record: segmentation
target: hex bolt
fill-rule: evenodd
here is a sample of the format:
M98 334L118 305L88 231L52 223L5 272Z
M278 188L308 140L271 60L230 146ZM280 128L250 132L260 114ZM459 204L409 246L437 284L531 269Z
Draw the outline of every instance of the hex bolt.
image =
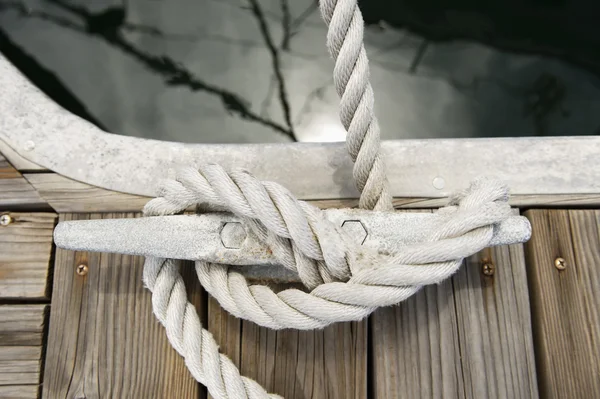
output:
M80 276L84 276L87 275L88 271L89 270L87 265L83 264L79 264L76 269L76 273Z
M240 222L226 222L223 226L221 230L220 235L221 241L223 246L228 249L240 249L247 236L246 232L244 228Z
M557 257L555 260L554 264L557 270L558 269L560 271L565 270L567 266L567 264L564 258L560 257Z
M13 220L11 216L7 214L4 214L0 216L0 225L2 226L6 226L12 223Z
M495 271L495 266L493 262L492 263L488 258L482 260L482 273L486 276L490 277L494 275Z
M363 245L366 240L368 233L363 223L359 220L346 220L341 224L342 229L360 245Z

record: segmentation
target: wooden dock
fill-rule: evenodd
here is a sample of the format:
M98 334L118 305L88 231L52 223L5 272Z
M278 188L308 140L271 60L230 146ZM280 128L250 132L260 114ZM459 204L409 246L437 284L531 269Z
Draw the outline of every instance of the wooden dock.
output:
M184 269L189 294L203 321L227 355L240 367L242 374L255 379L270 392L293 398L600 398L600 209L598 199L556 198L561 209L532 209L520 201L521 212L532 222L533 236L527 244L489 248L469 258L454 277L437 286L429 286L398 306L378 310L366 321L338 324L318 331L273 331L230 316L201 289L191 266ZM169 345L164 330L153 316L150 294L142 285L142 258L115 254L74 252L53 247L52 230L58 220L136 217L147 198L106 191L27 165L10 165L0 154L0 214L8 215L0 227L0 398L207 398L206 390L192 379L183 361ZM439 200L396 199L397 207L438 207ZM354 206L354 200L317 202L322 207ZM552 204L552 197L537 201Z

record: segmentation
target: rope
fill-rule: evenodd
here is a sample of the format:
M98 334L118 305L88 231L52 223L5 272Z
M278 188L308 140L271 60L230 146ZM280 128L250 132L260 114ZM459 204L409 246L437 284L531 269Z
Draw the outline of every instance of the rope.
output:
M443 221L440 228L423 243L376 250L357 246L340 227L329 222L318 208L297 199L284 187L276 183L259 181L248 172L241 170L227 172L218 165L203 165L198 168L183 168L175 179L165 181L156 197L144 207L144 216L175 214L197 204L213 209L234 213L266 243L283 266L296 272L308 290L288 289L277 293L266 286L249 284L243 276L227 265L196 261L195 268L201 284L228 311L234 315L273 329L292 328L304 330L324 327L332 323L361 320L380 307L399 303L415 293L424 285L437 283L451 276L460 266L464 258L488 246L493 236L494 226L510 216L507 187L494 179L478 179L466 190L452 197L449 205L438 212ZM347 147L354 164L354 177L361 194L359 207L376 211L393 209L380 148L379 126L373 112L373 91L368 81L369 69L363 43L363 22L356 0L322 0L320 9L328 26L327 45L335 61L334 84L341 99L340 118L348 132ZM193 305L188 302L184 283L175 260L147 257L144 268L144 283L151 292L154 312L166 330L168 339L185 361L193 376L216 398L275 398L254 381L242 376L231 360L221 353L211 333L203 328Z
M165 182L158 197L150 201L143 210L146 216L178 213L195 204L232 212L244 220L261 239L265 240L283 265L298 272L304 284L310 287L318 277L322 282L309 292L289 288L276 294L267 286L249 284L243 276L226 265L197 261L195 265L197 275L204 288L217 299L221 306L234 315L273 329L292 328L305 330L324 327L335 322L361 320L379 307L393 305L416 293L424 285L437 283L451 276L460 266L464 258L488 246L493 235L494 226L510 216L507 188L496 180L478 179L466 190L452 197L450 204L438 211L444 222L428 241L391 250L384 248L374 251L354 245L341 229L327 221L319 209L296 199L282 186L271 182L261 182L245 171L226 173L219 165L206 165L199 169L189 168L182 169L176 179ZM152 293L154 312L166 329L169 340L185 360L194 377L206 386L214 398L269 397L256 383L241 376L230 360L220 353L212 335L202 327L194 308L188 301L182 279L174 261L148 257L144 269L144 282Z
M354 179L361 194L358 207L365 209L384 210L393 209L383 160L380 155L380 128L374 112L374 96L372 87L369 81L369 68L367 56L363 44L364 22L356 0L320 0L320 8L322 16L328 26L327 46L331 55L335 61L333 78L335 87L340 98L340 119L347 132L346 146L354 164L353 173Z

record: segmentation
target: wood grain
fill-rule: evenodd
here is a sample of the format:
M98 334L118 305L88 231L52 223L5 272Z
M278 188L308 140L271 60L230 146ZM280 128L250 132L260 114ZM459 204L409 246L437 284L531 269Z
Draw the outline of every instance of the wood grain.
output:
M0 180L5 179L19 178L21 175L0 153Z
M55 213L8 213L12 220L10 224L0 227L0 298L23 299L39 299L44 300L49 299L49 285L48 278L50 271L50 264L52 253L52 238L56 217Z
M414 296L394 307L379 309L371 316L373 384L372 398L422 397L445 398L538 398L524 257L522 245L489 248L469 258L453 278L435 286L427 286ZM482 263L489 261L495 265L495 274L491 277L482 275Z
M40 346L42 343L45 315L47 309L47 305L0 305L0 345L5 346Z
M5 385L39 385L42 350L41 346L0 346L0 386Z
M220 307L216 301L212 300L209 303L209 329L221 347L222 352L228 355L240 368L241 374L254 379L270 392L279 394L287 399L314 398L367 398L367 321L355 323L339 323L321 330L304 331L290 330L276 331L260 327L253 323L236 319Z
M5 210L16 210L33 209L50 210L49 205L40 196L37 192L19 172L0 154L0 211Z
M7 399L34 399L38 397L38 386L32 385L11 385L7 386L0 386L0 398Z
M23 176L39 194L52 208L61 213L80 212L136 212L142 209L150 197L139 196L117 192L100 188L76 181L54 173L28 173ZM600 205L600 194L574 194L572 195L518 195L511 197L511 206L561 206L568 205L587 206ZM410 209L438 208L447 204L447 198L393 198L394 207ZM336 199L307 201L320 208L352 208L358 206L358 199Z
M84 212L139 212L150 198L107 190L69 179L58 174L50 173L26 174L25 177L30 184L35 188L41 197L51 205L53 209L61 213Z
M39 386L42 361L42 348L44 325L48 305L0 305L0 398L37 398Z
M189 373L182 359L168 343L164 329L152 314L151 296L142 283L143 258L113 254L76 252L58 249L56 255L51 314L44 380L43 397L48 399L63 398L124 398L129 397L152 398L194 398L203 397L202 390ZM184 275L188 277L186 282L191 294L191 300L202 314L207 313L197 278L189 278L193 268L184 266ZM134 214L78 215L61 215L61 220L83 220L91 218L134 217ZM88 265L88 274L82 277L76 273L76 267L81 264Z
M532 223L533 235L526 247L536 346L536 356L541 395L545 398L600 398L600 210L531 210L525 213ZM556 258L563 258L566 262L566 269L558 270L555 266Z

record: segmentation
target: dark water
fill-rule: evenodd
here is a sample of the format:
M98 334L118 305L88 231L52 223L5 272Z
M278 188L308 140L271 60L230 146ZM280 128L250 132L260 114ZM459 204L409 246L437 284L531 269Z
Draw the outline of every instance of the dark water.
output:
M333 66L325 46L326 29L313 0L181 0L78 1L56 0L16 1L0 0L0 51L49 96L68 109L108 131L119 134L186 142L271 142L344 140L344 132L337 118L338 98L331 81ZM587 1L545 0L476 2L472 1L408 0L395 2L372 0L360 2L366 22L365 43L371 62L371 78L376 94L376 108L384 139L600 134L600 28L596 27L600 13L598 3Z

